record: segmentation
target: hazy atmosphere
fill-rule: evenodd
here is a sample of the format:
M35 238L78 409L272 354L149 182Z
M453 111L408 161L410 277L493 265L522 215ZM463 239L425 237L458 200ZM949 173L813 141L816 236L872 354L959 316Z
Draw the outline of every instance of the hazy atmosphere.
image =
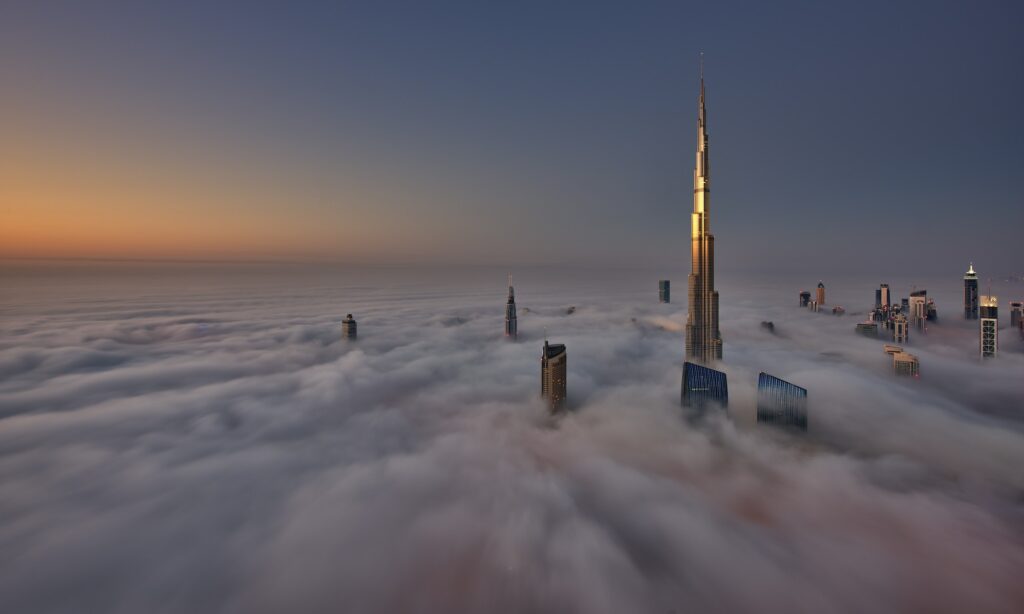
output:
M770 272L781 268L854 273L867 266L912 272L961 271L972 260L990 274L1020 273L1019 230L1024 224L1024 83L1021 2L762 2L524 3L502 6L472 2L248 2L243 6L205 2L105 2L103 11L86 2L6 2L0 22L0 201L0 257L316 260L368 263L608 264L657 267L683 259L694 150L698 51L705 51L717 231L721 244L719 267ZM986 220L984 233L963 233L968 220Z
M976 613L1019 614L1024 604L1024 48L1024 2L371 2L75 2L14 0L0 7L0 609L3 614L379 614Z
M1008 335L998 364L982 365L959 346L974 344L974 333L954 309L958 282L928 286L943 310L941 326L912 341L923 366L920 380L895 381L880 343L852 336L859 314L836 317L796 307L797 279L780 286L747 279L723 278L725 366L730 378L729 418L696 430L678 417L683 305L655 303L655 275L529 269L517 272L520 343L506 343L500 329L505 270L360 270L156 265L95 268L36 265L6 272L2 304L5 332L0 347L1 610L15 612L96 612L463 611L658 612L721 609L787 612L940 611L1016 612L1024 596L1018 573L1024 564L1023 344ZM761 369L810 389L810 430L793 437L754 424L755 382ZM570 415L555 423L537 397L538 354L544 331L568 347ZM829 285L835 298L851 307L876 284L852 279ZM340 339L340 319L350 310L359 317L360 340ZM774 335L759 325L773 320Z

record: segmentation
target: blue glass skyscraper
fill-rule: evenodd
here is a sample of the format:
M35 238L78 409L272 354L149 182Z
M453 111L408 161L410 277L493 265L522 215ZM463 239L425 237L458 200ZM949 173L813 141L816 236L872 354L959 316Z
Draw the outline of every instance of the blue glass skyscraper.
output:
M683 371L681 401L683 406L689 408L700 411L712 406L727 407L728 403L728 394L727 377L725 373L690 362L685 362Z
M807 430L807 390L803 388L768 374L760 372L758 382L757 422Z

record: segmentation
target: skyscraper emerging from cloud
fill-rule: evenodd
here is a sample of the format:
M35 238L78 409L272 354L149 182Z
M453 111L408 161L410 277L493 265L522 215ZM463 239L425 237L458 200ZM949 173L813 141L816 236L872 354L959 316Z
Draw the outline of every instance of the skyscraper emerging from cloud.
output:
M964 319L978 319L979 308L978 295L978 280L977 275L973 268L973 263L971 263L968 270L964 276Z
M670 280L659 280L659 303L670 303Z
M980 354L982 358L993 358L997 355L998 349L998 301L996 296L981 295L980 300L980 313L979 340Z
M719 326L719 295L714 286L714 237L710 232L709 205L710 177L703 69L701 62L700 88L697 133L698 138L694 174L693 210L691 217L691 273L688 278L688 313L685 331L686 337L686 360L701 363L709 363L722 358L723 349Z
M779 378L760 372L758 380L757 415L757 422L807 430L807 390Z
M683 371L681 400L682 406L698 411L702 411L710 406L727 407L728 403L728 396L727 375L723 372L685 361Z
M514 290L512 284L512 276L509 272L508 283L508 293L505 318L505 336L511 340L517 340L517 322L516 307L514 297Z
M342 322L342 337L345 339L357 339L357 324L352 314L347 314L346 318Z
M820 307L821 306L826 304L825 299L825 287L822 281L819 281L816 292L816 301Z
M545 339L542 353L541 396L546 399L553 413L562 410L565 406L567 395L567 352L565 344L551 344Z

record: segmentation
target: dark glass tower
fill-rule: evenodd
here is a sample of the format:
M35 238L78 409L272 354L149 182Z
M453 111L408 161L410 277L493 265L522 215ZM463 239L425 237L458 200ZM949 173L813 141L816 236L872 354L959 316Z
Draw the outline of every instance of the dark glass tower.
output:
M702 411L712 406L724 408L728 406L728 396L727 375L723 372L715 370L689 362L685 362L683 372L681 401L683 406L698 411Z
M972 262L964 277L964 319L978 319L979 315L979 304L978 281L977 275L973 268Z
M516 307L514 297L514 290L512 284L511 273L509 273L508 286L508 293L505 317L505 337L511 340L517 340L517 324Z
M757 422L780 426L791 427L807 431L807 390L776 377L760 372L758 381Z
M659 303L670 303L670 280L659 280L658 286L659 288Z
M686 360L706 364L722 358L723 349L719 326L719 295L714 286L714 236L710 233L709 210L710 177L703 70L701 64L701 70L697 133L698 138L694 176L693 209L691 216L691 273L688 277L688 313L685 331L685 350Z
M346 318L342 322L342 337L345 339L357 339L357 323L354 319L352 314L347 314Z
M542 352L541 396L546 399L553 413L560 411L565 407L567 395L567 352L565 344L550 344L545 340Z

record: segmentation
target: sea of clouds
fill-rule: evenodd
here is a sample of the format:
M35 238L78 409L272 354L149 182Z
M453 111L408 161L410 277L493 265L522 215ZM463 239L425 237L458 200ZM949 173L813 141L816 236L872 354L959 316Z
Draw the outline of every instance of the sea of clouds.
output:
M719 277L730 411L696 427L682 418L679 403L686 277L673 275L673 304L657 304L656 272L517 271L520 340L503 340L504 271L333 270L291 267L22 265L4 268L0 294L0 611L13 613L540 612L1020 612L1024 590L1024 344L1005 327L1001 358L984 365L977 360L976 324L960 320L957 276L936 290L940 319L925 335L914 331L908 348L922 359L920 380L896 379L879 341L854 336L879 280L829 284L829 295L849 309L843 318L797 309L797 292L817 283ZM756 375L763 370L809 389L810 431L796 436L755 424ZM552 421L539 398L539 352L546 331L552 341L568 344L569 415ZM340 320L351 311L360 324L357 342L341 340ZM910 292L894 284L895 299Z

